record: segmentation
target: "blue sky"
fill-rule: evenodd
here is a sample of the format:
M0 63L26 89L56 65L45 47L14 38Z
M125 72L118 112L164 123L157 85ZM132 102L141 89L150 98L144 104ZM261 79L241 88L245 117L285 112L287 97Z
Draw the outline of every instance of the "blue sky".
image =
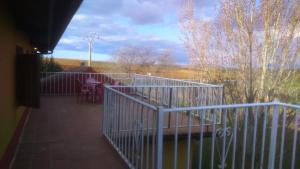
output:
M73 18L54 51L53 57L63 58L88 59L88 47L87 42L83 39L91 32L96 32L100 35L100 39L95 42L93 52L93 60L112 60L111 57L113 53L121 47L125 45L143 46L152 47L156 52L167 48L171 50L178 63L184 64L187 63L187 57L182 40L181 33L178 26L178 13L183 0L84 0L81 6ZM196 5L200 12L199 13L200 17L208 18L212 17L215 5L215 0L196 0Z

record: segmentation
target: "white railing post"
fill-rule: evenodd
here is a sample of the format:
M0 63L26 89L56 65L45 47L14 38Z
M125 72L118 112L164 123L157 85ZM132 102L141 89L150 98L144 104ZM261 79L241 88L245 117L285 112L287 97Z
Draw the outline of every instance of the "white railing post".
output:
M107 110L108 106L108 102L107 95L108 91L104 85L104 91L103 104L103 108L102 123L102 133L106 134L106 130L107 124L106 126L107 120L107 114L108 114Z
M295 169L296 152L297 150L296 148L297 144L298 130L299 116L298 118L299 109L297 110L295 110L294 123L294 134L293 143L292 156L291 169Z
M163 155L163 128L164 116L164 112L161 110L164 108L160 107L159 106L157 113L158 113L157 120L157 158L156 169L162 169Z
M272 118L271 135L270 143L269 154L268 165L268 169L273 169L275 168L275 164L276 148L277 132L278 126L279 110L279 105L276 104L274 107ZM276 103L278 102L276 101L275 101Z

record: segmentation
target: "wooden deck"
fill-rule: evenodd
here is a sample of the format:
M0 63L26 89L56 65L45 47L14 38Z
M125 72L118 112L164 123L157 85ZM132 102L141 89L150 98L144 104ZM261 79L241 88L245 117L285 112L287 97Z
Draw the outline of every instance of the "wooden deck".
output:
M74 97L67 97L41 97L41 108L33 110L29 118L13 164L11 169L101 169L126 169L127 166L112 147L105 139L101 132L102 120L101 121L102 106L97 104L77 104Z

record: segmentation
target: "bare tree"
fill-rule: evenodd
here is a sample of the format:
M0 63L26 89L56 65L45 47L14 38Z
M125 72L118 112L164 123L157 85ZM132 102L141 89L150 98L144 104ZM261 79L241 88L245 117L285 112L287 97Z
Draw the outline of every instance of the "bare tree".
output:
M176 65L176 61L172 53L171 49L167 48L165 49L164 49L159 53L158 54L156 64L156 70L155 70L157 74L161 74L165 75L169 73L173 74L174 66Z
M203 21L195 17L194 5L193 0L186 1L181 13L181 27L184 36L184 40L191 62L211 78L221 78L226 79L224 72L232 72L240 90L238 94L244 96L242 100L247 102L264 101L269 101L277 97L287 83L291 83L294 79L296 70L295 64L300 54L300 42L299 38L300 24L300 1L298 0L232 0L221 0L218 10L218 17L210 21Z
M172 56L172 52L171 49L163 49L159 55L158 56L157 61L156 63L163 66L171 66L176 64L176 61L173 55Z
M195 16L195 6L192 0L187 0L182 10L181 23L180 25L184 36L184 42L190 58L191 63L211 78L219 80L224 83L227 78L234 81L231 85L227 85L225 98L231 102L248 102L271 101L280 94L288 92L287 85L292 83L296 79L295 74L297 70L296 63L300 56L300 40L299 36L300 28L300 0L221 0L217 9L218 13L217 17L207 21L203 21ZM254 132L254 110L249 108L249 122L247 126L249 133L251 139ZM257 145L260 146L262 142L261 137L262 131L257 132ZM237 141L237 150L242 149L242 140ZM246 159L250 159L252 152L246 152ZM238 133L243 133L243 127L238 127ZM258 124L257 130L262 130L262 125ZM259 116L257 121L262 121L263 116ZM293 119L292 115L288 115L287 119ZM289 121L285 126L289 127L291 123ZM264 166L257 166L257 168L267 168ZM231 113L228 119L233 119ZM244 121L243 117L238 121ZM237 159L235 163L240 163ZM250 166L245 166L245 168L250 168ZM252 148L247 147L248 150ZM240 152L237 152L238 156Z
M154 65L156 58L155 60L155 55L153 49L149 47L140 47L128 46L124 46L119 49L119 50L115 52L114 56L115 61L118 63L122 70L128 73L132 73L133 71L142 72L147 72L152 65Z
M133 67L136 62L135 57L131 57L135 54L134 53L131 48L127 47L123 47L114 53L114 58L113 58L118 64L121 68L121 69L127 73L131 73L133 71Z
M300 29L300 0L289 1L279 1L279 0L271 2L264 0L262 3L262 7L263 25L264 25L263 29L264 39L262 43L261 56L259 60L261 64L262 70L260 74L259 95L260 99L265 99L264 96L271 97L273 92L279 92L275 89L281 89L283 85L294 80L295 68L295 64L300 54L300 41L299 37Z

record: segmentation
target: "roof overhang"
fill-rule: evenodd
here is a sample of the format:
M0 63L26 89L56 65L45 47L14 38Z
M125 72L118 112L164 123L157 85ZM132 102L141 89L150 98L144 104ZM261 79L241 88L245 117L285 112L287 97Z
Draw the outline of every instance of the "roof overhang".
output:
M42 53L51 53L57 44L59 40L72 18L75 13L79 7L83 0L8 0L10 9L13 13L14 18L17 29L22 31L26 33L29 37L33 45Z

